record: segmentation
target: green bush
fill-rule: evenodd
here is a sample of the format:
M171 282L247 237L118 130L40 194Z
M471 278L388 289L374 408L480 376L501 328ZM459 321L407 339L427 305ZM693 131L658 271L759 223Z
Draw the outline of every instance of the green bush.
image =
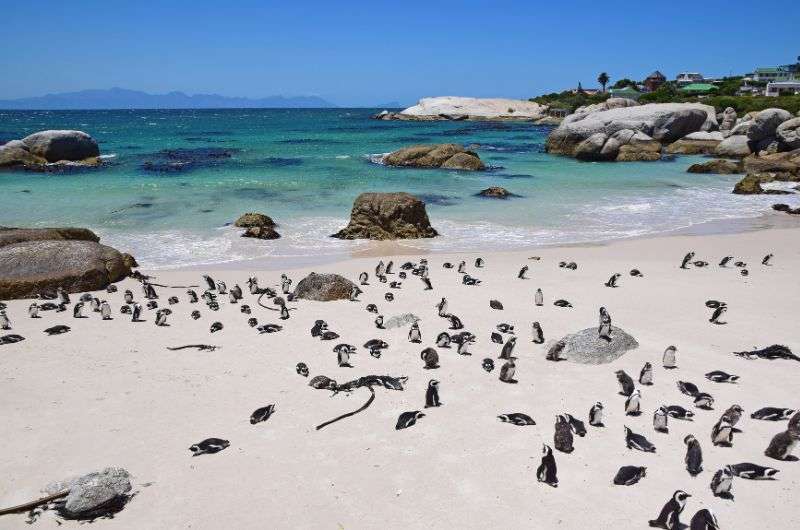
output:
M571 91L565 91L560 93L551 93L532 98L529 100L537 103L548 105L552 108L561 108L566 109L570 112L574 112L579 107L602 102L609 98L609 93L600 93L593 95L589 95L584 92L574 93Z

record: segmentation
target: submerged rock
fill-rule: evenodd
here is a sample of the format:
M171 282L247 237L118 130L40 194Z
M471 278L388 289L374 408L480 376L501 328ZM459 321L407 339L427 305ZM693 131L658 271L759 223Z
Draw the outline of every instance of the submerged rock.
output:
M467 150L462 146L455 144L422 144L401 149L388 154L381 159L382 163L391 166L425 168L438 168L474 171L479 170L484 170L485 166L476 153Z
M612 326L611 331L611 341L607 341L599 337L597 328L588 328L562 337L558 342L563 342L564 346L560 353L561 357L580 364L607 364L619 358L629 351L637 348L639 344L635 338L620 328Z
M258 227L274 227L276 225L272 218L264 214L251 212L244 214L237 219L234 224L237 227L243 228Z
M716 159L705 162L693 164L686 171L690 173L709 174L729 174L744 173L744 168L742 161L737 162L721 159Z
M393 193L362 193L356 198L351 213L349 224L344 228L331 236L342 239L366 239L383 240L429 238L438 235L436 231L430 224L423 202L414 196L403 192Z
M348 300L353 289L358 287L352 282L337 274L318 274L313 272L299 281L293 293L293 298L320 301Z
M492 198L505 199L517 196L502 187L492 186L481 191L476 195L483 197Z
M184 172L205 167L214 167L226 162L240 150L229 148L206 148L191 149L184 148L163 150L153 154L150 159L143 162L140 167L143 171L158 173L165 173Z

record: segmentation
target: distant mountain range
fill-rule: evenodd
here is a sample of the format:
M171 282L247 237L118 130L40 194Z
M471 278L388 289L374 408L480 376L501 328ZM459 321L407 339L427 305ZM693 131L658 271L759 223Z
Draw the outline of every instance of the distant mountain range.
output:
M81 110L104 109L187 109L210 108L333 108L337 105L315 96L272 96L261 98L229 97L215 94L200 94L190 95L177 91L161 94L151 94L144 92L119 88L96 89L9 100L0 100L0 109L9 110Z

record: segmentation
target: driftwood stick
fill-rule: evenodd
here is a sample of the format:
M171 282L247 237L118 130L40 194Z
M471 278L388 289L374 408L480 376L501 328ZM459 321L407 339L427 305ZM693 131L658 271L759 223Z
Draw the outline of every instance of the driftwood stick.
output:
M195 348L201 351L213 351L219 348L218 346L201 344L194 344L190 345L187 345L175 347L167 347L168 350L172 351L176 351L191 348Z
M367 386L371 394L369 398L360 408L356 410L342 415L321 424L316 427L316 430L319 430L333 423L346 418L353 416L358 413L363 411L371 405L375 398L375 392L372 386Z
M26 511L60 498L66 497L69 493L69 490L65 490L55 494L19 505L4 509L0 509L0 516L15 513Z

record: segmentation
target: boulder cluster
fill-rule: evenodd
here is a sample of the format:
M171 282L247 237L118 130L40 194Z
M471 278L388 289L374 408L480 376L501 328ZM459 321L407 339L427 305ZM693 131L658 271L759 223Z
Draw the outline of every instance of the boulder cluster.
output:
M55 168L78 167L94 167L100 164L100 151L97 143L91 136L84 132L71 130L47 130L32 134L20 140L13 140L0 146L0 168L22 168L41 171Z

